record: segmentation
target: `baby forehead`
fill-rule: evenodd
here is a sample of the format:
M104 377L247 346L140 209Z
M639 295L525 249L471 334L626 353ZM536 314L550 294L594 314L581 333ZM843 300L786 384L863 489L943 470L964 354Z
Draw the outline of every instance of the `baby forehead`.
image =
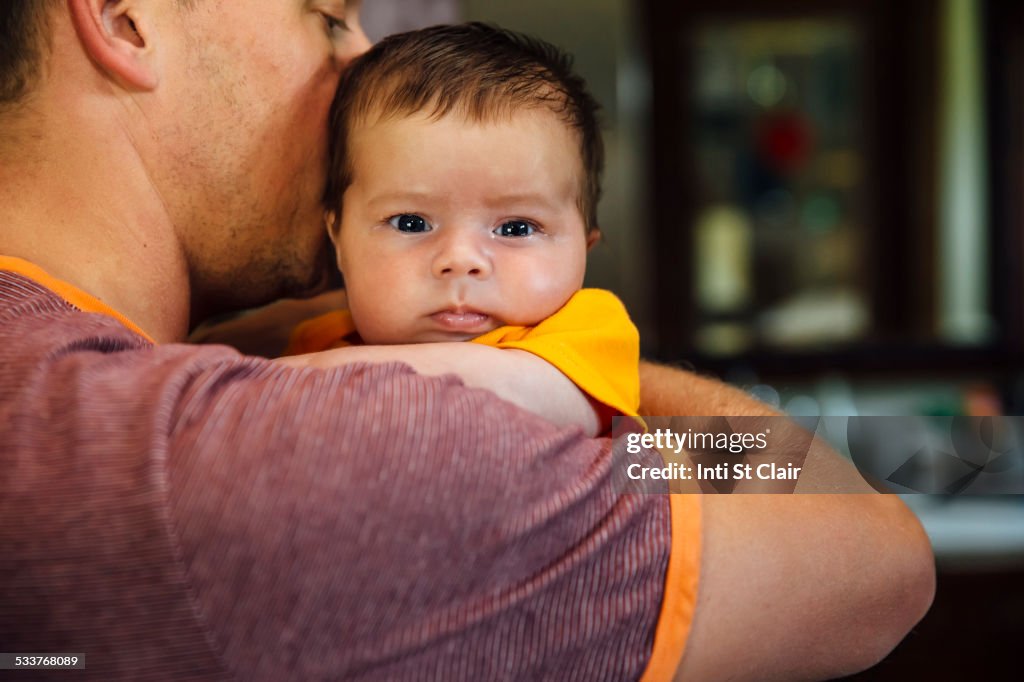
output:
M459 110L440 114L431 110L408 112L376 112L354 120L346 134L346 144L335 147L335 153L346 153L352 170L381 154L411 157L429 155L460 158L466 163L487 166L494 165L496 153L510 170L520 164L566 168L575 173L582 173L585 164L580 135L569 123L556 113L544 107L529 107L478 117ZM432 164L438 162L438 157L422 161Z
M474 129L478 128L495 130L507 127L531 127L536 131L542 127L549 131L559 131L572 139L574 144L580 143L578 128L563 108L543 103L518 103L505 102L486 107L471 107L460 103L444 108L435 101L418 108L389 106L383 104L370 106L347 117L346 129L338 132L351 135L372 127L408 121L425 127L438 126L453 128Z
M370 120L351 131L348 164L353 180L371 180L375 183L427 185L447 193L486 188L492 193L525 193L578 196L584 172L579 143L572 131L551 112L536 109L514 113L510 116L481 121L454 114L438 117L420 112L409 116L393 116Z

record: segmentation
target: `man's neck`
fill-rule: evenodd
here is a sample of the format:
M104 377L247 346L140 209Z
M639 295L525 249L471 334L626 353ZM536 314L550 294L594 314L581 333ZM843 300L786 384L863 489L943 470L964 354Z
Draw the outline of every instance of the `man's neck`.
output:
M25 259L96 298L128 318L159 343L184 339L189 323L189 282L187 265L162 202L148 178L138 154L127 135L115 125L106 124L106 130L81 133L81 126L105 125L95 117L80 116L56 126L52 120L31 134L19 134L16 148L9 140L0 149L0 254ZM81 140L107 140L103 149L89 149Z

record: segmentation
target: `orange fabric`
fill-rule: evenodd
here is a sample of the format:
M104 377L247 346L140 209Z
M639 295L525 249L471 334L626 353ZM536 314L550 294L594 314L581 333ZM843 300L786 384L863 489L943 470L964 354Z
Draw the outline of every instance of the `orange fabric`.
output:
M291 333L288 345L283 352L282 356L290 356L322 351L351 345L345 339L356 331L351 315L348 310L337 310L303 321Z
M641 682L672 681L681 661L690 632L695 609L699 579L702 536L700 495L668 494L671 512L671 552L666 577L661 610L655 634L653 649Z
M639 335L621 302L610 292L597 289L584 289L579 291L557 312L533 326L504 326L475 338L471 342L498 348L519 349L537 355L556 367L594 400L609 407L617 414L636 417L639 409ZM347 346L355 328L351 316L346 309L325 314L302 323L293 331L284 355L297 355Z
M71 305L85 312L104 314L112 317L131 330L155 344L154 340L139 327L123 315L89 294L84 292L73 285L50 275L40 267L26 260L14 257L0 256L0 270L5 270L19 274L36 282L57 294Z
M472 342L499 348L524 350L542 358L557 368L577 385L583 392L622 415L637 417L639 406L639 335L624 306L614 294L601 289L584 289L575 293L565 305L554 314L533 326L505 326L476 338Z

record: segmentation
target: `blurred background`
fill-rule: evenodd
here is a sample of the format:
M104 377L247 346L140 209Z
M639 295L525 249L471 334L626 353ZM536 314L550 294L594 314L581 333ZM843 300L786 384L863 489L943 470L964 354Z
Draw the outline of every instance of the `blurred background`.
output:
M365 23L371 36L443 21L486 20L536 35L569 50L603 107L608 160L600 218L605 240L591 256L587 285L612 289L623 298L640 330L645 356L718 376L795 415L975 416L1024 415L1024 3L1001 0L568 0L365 0ZM939 596L931 613L897 651L863 678L1018 679L1024 664L1017 650L1024 639L1024 503L1019 486L988 487L984 495L906 496L933 538L940 569Z

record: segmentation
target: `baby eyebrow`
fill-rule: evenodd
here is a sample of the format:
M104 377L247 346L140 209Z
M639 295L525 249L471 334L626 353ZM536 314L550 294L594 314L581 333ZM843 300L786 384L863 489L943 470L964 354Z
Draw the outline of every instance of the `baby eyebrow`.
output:
M403 204L412 205L410 204L421 205L432 203L436 203L441 199L440 195L423 192L402 191L400 192L391 192L372 196L367 199L366 204L369 206Z
M528 208L534 210L539 210L555 212L563 207L562 202L558 201L558 198L540 194L530 193L516 193L512 194L502 195L488 198L485 202L488 207L499 208Z
M486 208L501 212L513 212L520 211L550 213L556 213L565 208L575 206L574 202L568 198L562 203L559 198L537 193L512 193L486 197L481 202ZM402 206L406 209L423 208L447 204L456 199L458 191L439 193L422 192L410 190L383 193L369 197L364 204L372 209L390 209Z

